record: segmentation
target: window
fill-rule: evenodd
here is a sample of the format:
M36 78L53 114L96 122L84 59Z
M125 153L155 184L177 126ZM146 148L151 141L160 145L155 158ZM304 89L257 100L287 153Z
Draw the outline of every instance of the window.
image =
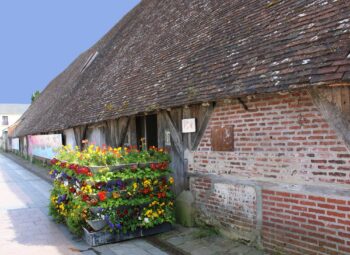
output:
M2 125L8 125L8 116L2 116Z

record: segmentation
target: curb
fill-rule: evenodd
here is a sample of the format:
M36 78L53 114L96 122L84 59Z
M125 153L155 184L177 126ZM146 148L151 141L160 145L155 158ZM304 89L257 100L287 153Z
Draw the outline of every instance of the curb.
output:
M150 236L145 238L145 240L149 243L157 247L163 251L166 252L171 255L189 255L191 254L178 248L174 245L159 238L155 236Z

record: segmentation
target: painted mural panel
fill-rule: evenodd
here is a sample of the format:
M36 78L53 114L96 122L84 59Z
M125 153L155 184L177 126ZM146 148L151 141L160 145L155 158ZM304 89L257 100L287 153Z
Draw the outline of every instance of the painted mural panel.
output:
M19 138L12 138L11 142L11 146L12 150L15 150L19 151Z
M29 154L32 155L44 158L46 158L50 159L54 157L56 153L56 150L60 148L62 145L62 135L60 134L53 134L49 135L42 135L28 136L29 144Z

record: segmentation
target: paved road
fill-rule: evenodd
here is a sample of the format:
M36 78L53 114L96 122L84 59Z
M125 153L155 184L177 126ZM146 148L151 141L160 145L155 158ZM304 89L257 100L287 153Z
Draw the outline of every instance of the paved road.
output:
M67 230L65 226L55 224L49 217L47 208L51 184L36 176L4 156L0 153L0 255L72 255L78 254L93 255L97 254L106 255L131 255L135 254L140 255L166 255L166 253L143 240L139 239L116 244L106 245L92 249L87 246L83 241L75 239Z

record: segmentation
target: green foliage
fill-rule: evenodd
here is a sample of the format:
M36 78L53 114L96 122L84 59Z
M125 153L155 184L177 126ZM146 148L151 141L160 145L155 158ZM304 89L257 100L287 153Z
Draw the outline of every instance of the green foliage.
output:
M33 103L40 95L40 90L39 92L38 90L34 92L31 97L31 102Z

